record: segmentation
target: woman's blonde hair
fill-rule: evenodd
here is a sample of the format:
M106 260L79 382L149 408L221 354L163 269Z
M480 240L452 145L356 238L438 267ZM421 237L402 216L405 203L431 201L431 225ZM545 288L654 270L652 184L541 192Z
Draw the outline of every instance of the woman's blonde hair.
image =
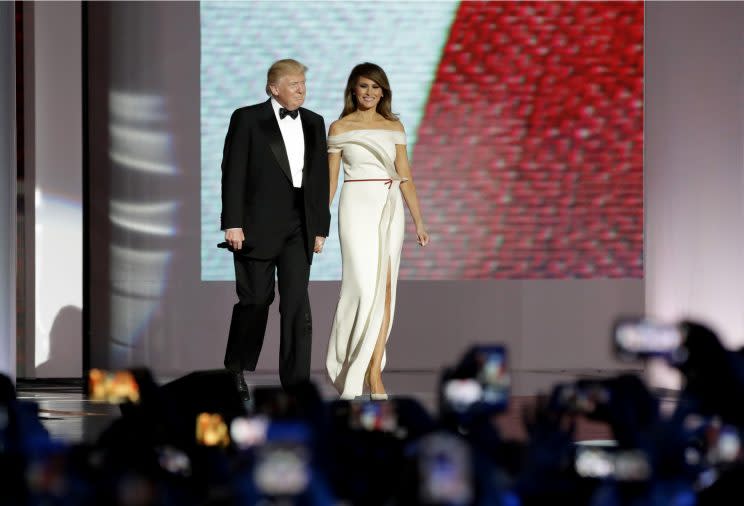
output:
M340 117L341 118L355 111L358 105L354 93L354 89L360 77L364 77L373 81L379 85L383 91L383 95L376 107L376 111L385 118L392 121L398 120L397 115L392 112L392 91L387 77L383 69L379 66L372 63L366 62L357 65L353 68L349 76L344 94L344 107Z
M267 81L265 89L267 95L271 96L272 94L270 89L270 85L275 84L284 76L290 74L305 74L307 70L306 66L298 61L293 59L284 59L276 61L272 64L267 73Z

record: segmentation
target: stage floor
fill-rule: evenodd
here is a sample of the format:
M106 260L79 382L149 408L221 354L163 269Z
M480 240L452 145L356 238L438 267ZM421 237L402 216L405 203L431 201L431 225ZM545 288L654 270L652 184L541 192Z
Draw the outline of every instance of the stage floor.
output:
M105 428L121 414L117 406L84 398L81 380L27 380L19 379L17 383L17 398L38 402L40 418L53 437L69 443L94 442ZM534 403L536 393L549 393L551 386L560 382L569 382L581 378L600 378L616 374L620 371L578 370L544 370L540 371L512 371L512 395L508 410L498 417L498 422L505 438L524 439L525 435L522 420L523 409ZM412 397L421 402L433 416L437 411L436 389L439 378L439 371L385 371L384 378L387 390L393 396ZM611 435L605 424L579 419L576 434L576 440L609 439ZM257 372L246 375L250 386L279 386L278 373ZM336 398L335 392L322 371L313 372L313 379L318 386L324 399L331 400Z

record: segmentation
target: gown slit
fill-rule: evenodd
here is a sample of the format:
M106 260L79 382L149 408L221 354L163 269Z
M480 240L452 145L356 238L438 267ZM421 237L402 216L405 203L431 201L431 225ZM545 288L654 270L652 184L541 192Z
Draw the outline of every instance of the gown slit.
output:
M372 355L369 362L368 369L371 365L375 352L381 341L383 342L383 357L385 352L385 346L389 337L390 333L391 298L391 281L390 260L388 257L388 265L386 271L387 273L385 277L385 294L383 304L382 319L377 334L377 339L374 346ZM386 312L388 321L385 322Z

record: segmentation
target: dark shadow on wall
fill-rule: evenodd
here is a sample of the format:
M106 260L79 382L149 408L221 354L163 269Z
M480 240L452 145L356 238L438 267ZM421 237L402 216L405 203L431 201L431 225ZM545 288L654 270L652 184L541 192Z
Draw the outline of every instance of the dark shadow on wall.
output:
M70 342L78 342L82 329L82 313L81 308L74 306L65 306L57 313L49 334L50 350L48 359L36 367L36 378L45 378L78 377L82 376L82 349L78 346L70 346Z

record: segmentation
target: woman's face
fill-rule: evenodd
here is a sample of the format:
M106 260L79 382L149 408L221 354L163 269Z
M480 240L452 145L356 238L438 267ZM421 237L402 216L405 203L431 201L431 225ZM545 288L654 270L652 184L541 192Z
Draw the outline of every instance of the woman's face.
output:
M363 110L375 109L383 95L383 89L374 81L365 77L360 77L357 82L353 90L358 107Z

